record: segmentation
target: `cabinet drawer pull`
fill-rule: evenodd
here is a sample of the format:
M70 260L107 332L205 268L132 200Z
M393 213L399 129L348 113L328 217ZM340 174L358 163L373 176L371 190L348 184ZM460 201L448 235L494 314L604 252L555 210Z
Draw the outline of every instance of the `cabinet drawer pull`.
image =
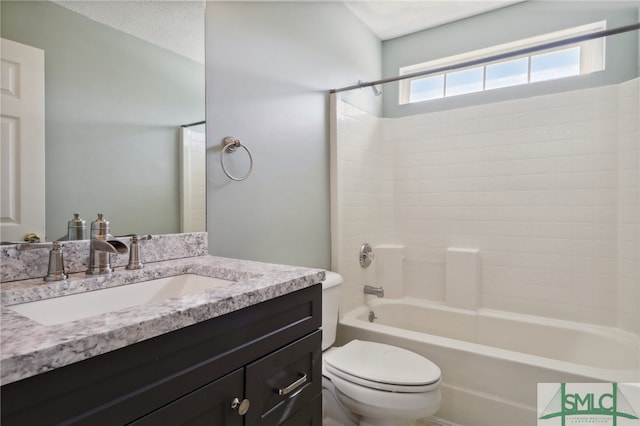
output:
M244 399L240 402L239 398L234 398L231 404L231 408L235 410L237 409L238 410L238 414L242 416L248 411L250 405L250 401L248 399Z
M298 373L302 376L297 380L284 388L278 389L278 395L283 396L281 395L286 395L290 393L302 385L307 381L307 377L306 373Z

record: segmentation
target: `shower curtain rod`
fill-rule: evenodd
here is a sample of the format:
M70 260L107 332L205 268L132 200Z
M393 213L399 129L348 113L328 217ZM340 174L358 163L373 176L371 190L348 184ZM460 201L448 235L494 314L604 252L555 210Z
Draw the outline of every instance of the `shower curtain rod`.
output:
M521 55L575 43L604 37L623 33L640 29L640 23L629 25L569 38L536 46L474 60L464 62L448 66L441 67L429 70L411 73L400 76L392 77L369 82L360 82L355 85L330 90L329 93L336 93L361 88L423 76L440 73L446 71L454 70L482 64Z
M197 122L186 124L181 125L182 128L185 128L199 125L204 124L207 122L205 121L201 121Z

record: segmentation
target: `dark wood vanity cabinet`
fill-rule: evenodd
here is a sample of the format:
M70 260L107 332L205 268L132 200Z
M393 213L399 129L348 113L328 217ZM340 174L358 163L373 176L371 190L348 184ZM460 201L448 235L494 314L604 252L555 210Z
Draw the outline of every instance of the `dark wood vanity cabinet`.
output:
M129 424L139 426L184 425L212 425L243 426L243 417L229 407L235 396L243 394L243 372L241 368L231 373L190 393L181 398L166 405Z
M321 332L317 331L285 347L194 391L187 395L147 415L131 424L136 426L213 425L237 426L248 425L281 425L288 420L292 413L301 412L296 418L309 420L289 424L302 425L307 424L318 425L322 424L321 409L311 403L320 395L317 388L321 383L321 376L314 377L318 348L321 343ZM239 404L243 401L242 394L250 406L246 412L241 415ZM291 388L290 392L282 394L287 388Z
M19 425L120 425L129 424L139 426L213 425L236 426L307 425L320 426L322 422L321 389L321 285L317 285L286 295L67 366L0 387L2 426ZM249 409L241 415L245 406L239 404L248 399Z

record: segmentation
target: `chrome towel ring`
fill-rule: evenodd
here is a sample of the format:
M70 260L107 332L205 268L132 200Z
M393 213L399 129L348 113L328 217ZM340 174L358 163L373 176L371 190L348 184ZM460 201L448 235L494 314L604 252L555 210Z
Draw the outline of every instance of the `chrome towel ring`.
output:
M249 150L246 146L241 143L239 139L230 136L224 138L222 142L223 146L220 158L220 162L222 169L226 176L235 181L242 181L249 177L252 171L253 165L253 159L251 154ZM241 147L245 150L249 158L249 168L247 172L244 176L240 177L236 177L230 174L227 170L224 161L224 153L232 153L236 151L236 149Z

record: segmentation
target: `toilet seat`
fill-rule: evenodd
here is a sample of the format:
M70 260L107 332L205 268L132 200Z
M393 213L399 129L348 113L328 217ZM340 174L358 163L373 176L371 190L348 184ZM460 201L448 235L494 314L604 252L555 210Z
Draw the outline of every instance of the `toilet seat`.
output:
M369 388L393 392L416 393L431 391L439 385L441 373L439 368L431 361L417 354L399 347L373 342L354 340L341 347L328 351L325 355L325 365L328 372L350 382Z

